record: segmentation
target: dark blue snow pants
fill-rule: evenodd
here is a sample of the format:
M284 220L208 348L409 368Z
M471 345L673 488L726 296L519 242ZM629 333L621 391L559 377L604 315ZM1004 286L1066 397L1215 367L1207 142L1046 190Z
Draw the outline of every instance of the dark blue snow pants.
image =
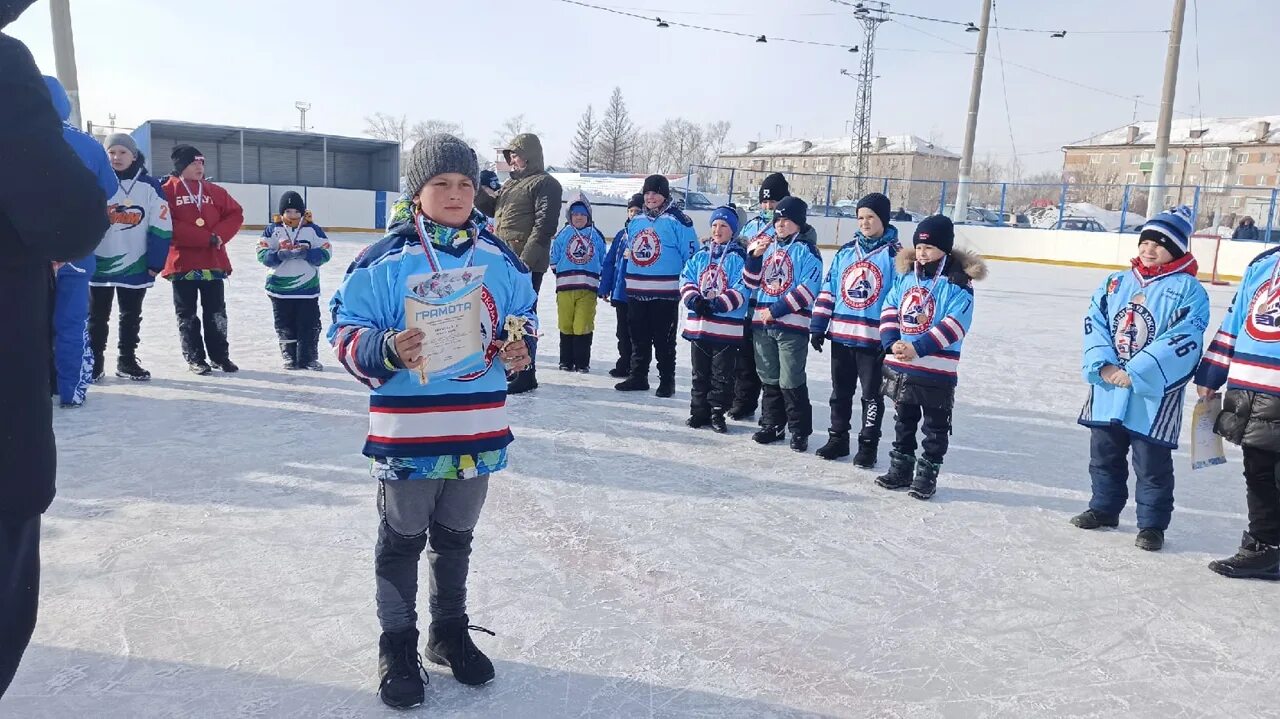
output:
M1174 506L1174 470L1171 450L1130 434L1121 427L1091 428L1091 455L1089 469L1092 482L1092 497L1088 508L1103 514L1118 515L1125 506L1128 498L1128 454L1132 451L1132 461L1136 482L1137 523L1139 528L1167 529Z

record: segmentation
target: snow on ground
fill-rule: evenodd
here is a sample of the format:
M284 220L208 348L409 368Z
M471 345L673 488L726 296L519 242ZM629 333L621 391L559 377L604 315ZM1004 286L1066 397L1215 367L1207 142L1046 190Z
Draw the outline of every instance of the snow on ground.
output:
M966 344L953 441L936 498L927 504L873 486L872 473L751 443L742 422L727 437L686 429L688 359L683 342L677 400L615 393L604 371L612 356L613 313L601 305L593 375L543 370L538 392L513 399L513 468L495 479L476 539L471 587L471 619L499 633L476 640L495 659L499 678L486 688L465 688L433 667L424 717L839 717L1276 716L1273 666L1280 665L1275 585L1219 579L1204 564L1233 552L1245 522L1238 452L1228 465L1191 474L1187 451L1178 452L1177 508L1165 551L1153 555L1135 549L1132 508L1117 531L1083 532L1066 523L1088 501L1087 433L1073 423L1085 392L1078 375L1079 317L1102 271L997 262L978 292L976 322ZM238 271L229 289L233 356L245 369L237 376L194 377L182 364L166 284L147 298L142 357L157 377L144 386L113 379L93 390L84 409L57 413L61 492L46 518L41 618L30 650L0 711L4 717L395 717L376 700L376 639L371 562L376 523L375 488L358 453L365 428L365 391L332 363L323 375L278 370L270 312L248 235L230 244ZM368 235L340 235L323 277L328 292ZM826 429L828 354L810 362L817 428ZM544 367L554 367L556 338L551 327L540 353ZM1217 323L1232 289L1210 288ZM554 295L546 287L540 307L554 318Z

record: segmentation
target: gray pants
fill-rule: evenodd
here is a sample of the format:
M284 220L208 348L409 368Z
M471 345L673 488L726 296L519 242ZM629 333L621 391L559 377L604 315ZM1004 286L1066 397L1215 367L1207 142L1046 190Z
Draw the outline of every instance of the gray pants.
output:
M432 620L458 618L466 615L466 583L474 528L486 499L489 479L488 475L466 480L388 480L381 483L377 504L381 518L375 552L376 602L379 621L383 632L394 632L417 627L418 559L426 548L430 567L429 608Z
M756 327L752 336L754 344L756 367L762 384L779 386L784 390L796 389L806 385L806 365L809 342L808 335L775 329L763 329Z

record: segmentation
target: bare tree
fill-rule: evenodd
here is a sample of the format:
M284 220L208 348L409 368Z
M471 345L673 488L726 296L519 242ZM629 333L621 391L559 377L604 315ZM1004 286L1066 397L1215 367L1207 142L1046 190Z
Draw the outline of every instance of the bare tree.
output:
M624 170L633 155L633 146L636 140L636 129L629 116L620 88L615 87L602 120L596 151L598 166L602 169L614 172Z
M724 151L728 142L728 134L731 128L731 122L722 120L707 124L704 133L706 154L703 160L703 164L711 165L718 164L719 157Z
M537 133L537 129L531 122L527 121L524 114L519 114L506 119L492 137L492 143L495 148L503 148L508 147L513 139L518 135L528 133Z
M572 143L569 164L583 172L591 172L593 156L593 149L599 133L599 127L595 120L592 106L590 104L579 120L576 133Z
M442 120L431 119L417 122L409 129L408 138L412 144L429 135L443 133L451 134L461 139L470 146L474 147L475 141L466 135L463 126L459 123Z
M683 118L672 118L665 121L658 131L660 139L656 164L656 171L665 173L686 172L693 165L703 163L707 146L703 128Z
M648 174L656 171L661 144L661 138L658 132L643 131L635 134L627 159L622 168L631 172Z
M403 115L397 117L377 111L374 115L365 117L366 127L363 133L374 138L399 142L403 147L408 139L409 133L407 118Z

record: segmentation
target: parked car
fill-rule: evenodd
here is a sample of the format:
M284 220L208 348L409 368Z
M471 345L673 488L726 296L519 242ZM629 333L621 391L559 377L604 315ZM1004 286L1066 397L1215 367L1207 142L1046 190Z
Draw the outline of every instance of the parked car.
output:
M969 207L967 211L967 217L963 224L968 224L990 226L997 226L1001 224L999 214L992 210L976 207ZM949 204L945 206L944 214L950 217L954 215L955 209L954 205Z
M856 207L850 205L846 206L832 205L833 206L821 205L815 205L808 208L808 215L814 217L822 216L827 217L856 218Z
M1059 221L1056 229L1095 232L1106 232L1107 230L1103 225L1093 218L1075 218L1067 217Z
M718 206L706 195L700 192L690 190L686 193L683 187L671 187L672 197L677 204L685 209L694 210L713 210Z
M1031 222L1026 214L1013 212L1004 212L1004 225L1008 226L1022 228L1027 228L1031 227Z

